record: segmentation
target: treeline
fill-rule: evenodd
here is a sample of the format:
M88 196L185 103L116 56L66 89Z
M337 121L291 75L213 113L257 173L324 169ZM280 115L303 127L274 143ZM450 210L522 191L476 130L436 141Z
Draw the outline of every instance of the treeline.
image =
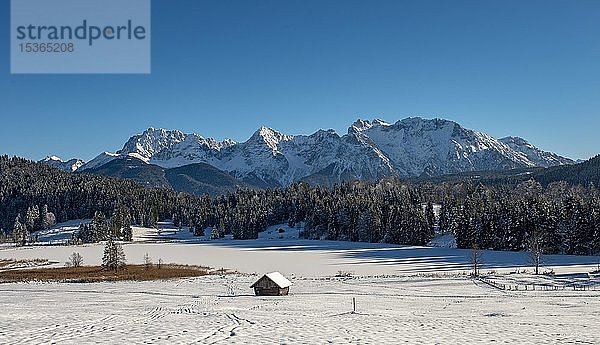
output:
M578 184L585 185L592 183L596 186L600 186L600 154L588 160L577 164L552 167L538 171L534 174L535 179L544 185L547 185L553 182L560 181L564 181L573 184Z
M600 196L597 188L592 184L585 186L577 185L573 186L563 182L554 182L545 187L532 179L516 186L502 186L496 187L472 186L460 192L454 191L445 195L442 205L440 224L442 230L455 234L458 247L467 248L477 245L481 248L500 250L527 250L537 246L541 247L543 252L549 254L555 253L585 255L600 255Z
M314 187L299 183L282 190L244 191L216 198L212 204L207 197L201 208L188 208L193 214L179 214L180 219L190 219L193 228L201 235L205 227L216 227L218 234L232 233L235 238L254 238L267 226L284 223L294 226L297 222L304 221L306 226L301 234L304 238L423 245L430 241L436 232L454 234L458 247L503 250L528 250L533 246L542 247L544 253L556 253L586 255L600 255L600 194L594 185L583 186L557 182L544 187L540 183L530 180L517 185L489 186L467 183L459 183L408 185L393 179L371 183L365 182L343 183L330 188ZM440 206L439 215L434 214L434 203Z
M115 211L111 218L107 218L102 212L96 212L92 220L89 224L81 224L77 233L72 240L77 243L93 243L101 241L105 241L118 239L124 241L132 241L132 231L130 215L126 208L122 207Z
M30 233L37 231L47 229L56 223L56 218L54 214L48 211L48 206L46 205L40 208L37 204L32 207L28 207L22 220L20 214L17 215L13 227L13 233L12 233L14 240L17 244L24 245L29 239Z
M46 205L58 222L70 219L94 218L92 224L81 229L79 237L82 241L96 241L114 237L127 240L127 224L154 226L158 220L172 219L177 226L188 226L195 235L204 235L205 229L212 228L212 237L219 238L231 233L235 239L253 239L268 226L284 223L294 226L302 221L305 225L301 234L304 238L424 245L434 237L435 231L454 234L459 247L504 250L527 250L533 246L542 247L545 253L600 254L600 194L593 184L583 186L557 182L544 186L532 180L517 184L486 186L470 182L407 184L395 179L386 179L376 182L347 182L329 188L297 183L284 189L244 190L213 198L206 196L199 197L164 189L149 189L133 182L98 176L71 174L43 165L16 158L0 157L0 223L7 234L13 234L15 219L23 217L34 205ZM439 215L434 212L435 204L440 206Z
M47 165L33 162L20 158L10 158L6 156L0 156L0 232L6 236L14 234L15 226L19 226L17 233L25 231L32 232L46 228L52 223L75 219L91 219L98 213L113 218L114 214L124 213L128 223L144 226L154 226L158 220L169 218L178 208L178 194L168 189L149 189L131 181L94 175L68 173ZM24 225L24 229L19 224Z

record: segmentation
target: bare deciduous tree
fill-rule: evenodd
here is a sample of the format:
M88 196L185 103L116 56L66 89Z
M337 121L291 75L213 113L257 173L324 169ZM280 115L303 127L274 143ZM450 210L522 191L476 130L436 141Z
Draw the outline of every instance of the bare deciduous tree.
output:
M483 256L483 252L476 243L472 248L470 254L470 261L473 272L472 273L473 276L476 277L479 275L481 267L483 263L482 256Z
M68 261L66 262L66 266L76 268L82 266L83 262L83 256L80 254L76 252L74 252L68 257Z
M535 275L539 275L539 269L543 264L543 245L542 240L540 235L534 234L530 240L528 256L529 258L529 263L533 266L535 271Z

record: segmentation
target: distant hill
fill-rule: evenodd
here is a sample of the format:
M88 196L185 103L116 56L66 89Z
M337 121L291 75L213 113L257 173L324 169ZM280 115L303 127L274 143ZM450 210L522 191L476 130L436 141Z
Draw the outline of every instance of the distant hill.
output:
M198 163L165 170L165 176L171 188L177 191L182 192L199 195L205 194L216 195L223 194L226 192L233 192L240 188L255 188L250 185L240 181L227 173L208 164Z
M537 171L534 175L534 178L543 184L548 184L557 181L565 181L574 184L584 184L594 183L597 187L600 186L600 154L588 160L577 164L566 166L557 166Z
M487 185L502 184L512 184L519 183L523 181L533 179L544 185L547 185L553 182L563 181L573 184L587 185L591 183L599 187L600 183L600 154L586 161L575 164L557 166L546 168L524 168L501 171L484 171L468 172L431 177L427 176L406 179L407 182L416 183L430 182L434 183L453 182L462 182L466 181L479 182Z
M228 192L233 192L240 188L254 188L250 185L238 180L227 173L205 163L192 164L170 169L166 169L156 165L147 163L137 158L130 156L125 156L120 158L112 160L103 165L82 171L86 173L128 179L138 182L146 186L151 187L171 188L176 191L199 195L205 194L218 195Z
M95 168L85 170L84 172L93 174L120 178L133 180L149 187L170 187L169 183L166 178L164 169L156 165L148 164L141 160L133 157L126 157L128 156L118 159L112 160L107 163Z

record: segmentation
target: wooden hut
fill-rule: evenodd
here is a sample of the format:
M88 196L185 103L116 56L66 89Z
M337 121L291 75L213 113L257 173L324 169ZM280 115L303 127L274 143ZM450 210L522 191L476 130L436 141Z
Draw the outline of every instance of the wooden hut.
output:
M278 272L273 272L264 275L258 280L253 284L250 287L254 289L256 296L277 296L288 295L289 291L289 287L293 284L291 282Z

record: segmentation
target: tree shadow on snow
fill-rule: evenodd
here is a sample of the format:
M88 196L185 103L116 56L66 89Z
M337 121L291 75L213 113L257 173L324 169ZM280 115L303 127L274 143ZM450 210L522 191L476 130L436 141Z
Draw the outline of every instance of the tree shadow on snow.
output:
M322 251L328 252L350 260L336 263L336 265L362 265L366 264L389 265L397 265L399 272L408 273L414 273L426 271L470 271L470 249L464 249L410 246L406 246L386 244L315 240L230 240L224 241L220 240L203 243L214 246L221 246L246 250L255 251L299 252ZM524 252L498 251L488 251L483 252L483 270L501 269L530 266L528 253ZM600 257L588 256L558 255L545 255L544 260L544 266L566 266L595 265L600 261Z

